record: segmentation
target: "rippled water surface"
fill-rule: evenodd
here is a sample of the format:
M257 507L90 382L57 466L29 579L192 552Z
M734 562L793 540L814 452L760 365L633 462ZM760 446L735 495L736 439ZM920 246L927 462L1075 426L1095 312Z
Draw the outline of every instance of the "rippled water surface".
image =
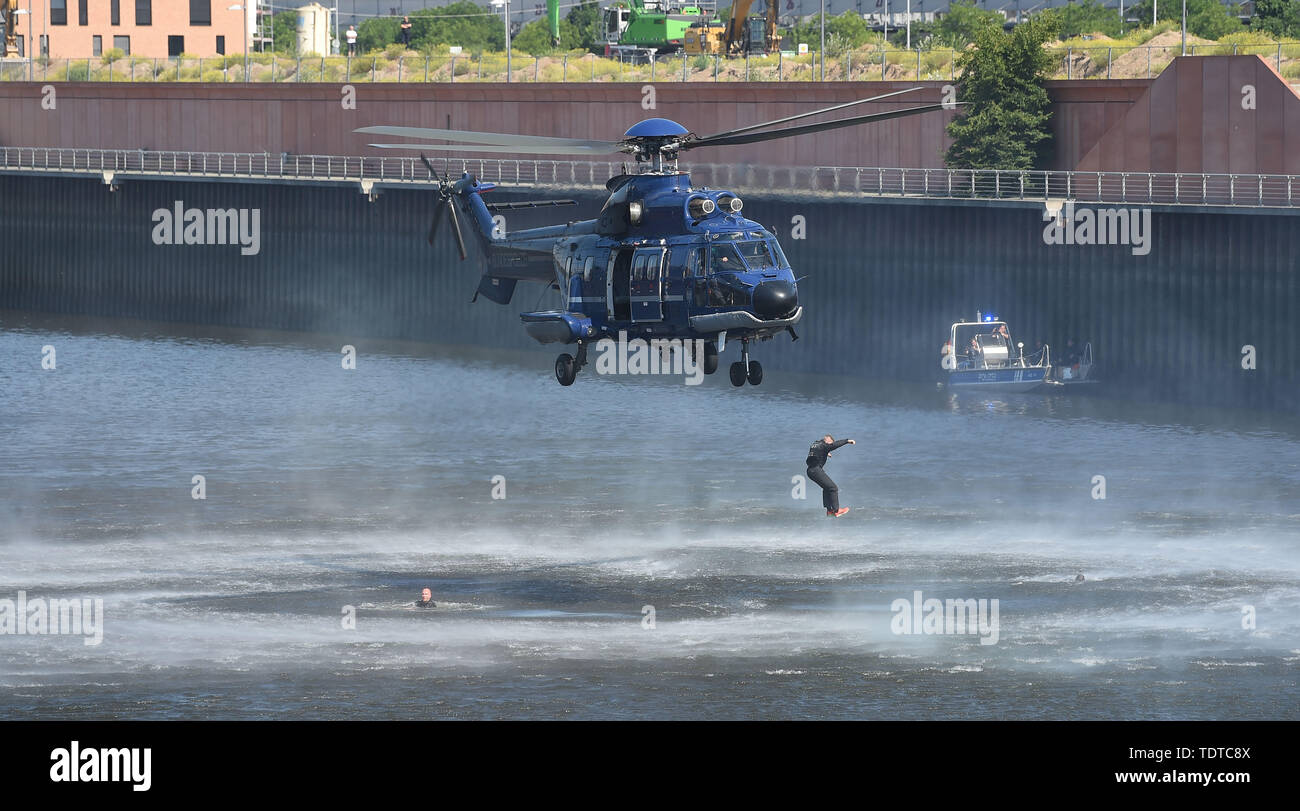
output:
M1138 405L1102 393L958 399L932 390L771 373L761 387L733 390L721 373L697 388L666 378L584 376L570 389L555 384L550 355L6 315L0 321L0 599L103 598L103 643L86 646L80 636L0 634L0 718L1300 718L1300 425L1293 416ZM894 600L998 600L997 634L899 634ZM824 431L858 439L827 466L852 513L826 520L815 486L804 501L792 497L809 442ZM357 369L341 369L341 344L357 345ZM411 602L428 586L439 607L419 610ZM40 368L44 346L55 347L56 369ZM204 476L206 499L192 498L194 476Z

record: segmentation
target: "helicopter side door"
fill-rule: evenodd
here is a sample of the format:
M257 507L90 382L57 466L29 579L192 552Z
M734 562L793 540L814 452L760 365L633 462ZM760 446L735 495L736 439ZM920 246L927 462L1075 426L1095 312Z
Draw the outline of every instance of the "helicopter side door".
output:
M664 305L664 318L669 321L684 320L688 314L686 303L690 283L688 278L691 272L688 268L690 250L687 246L679 245L671 248L669 253L664 259L662 288Z
M662 248L638 250L634 257L631 272L630 289L631 321L636 322L654 322L663 320L662 304L663 300L662 287L664 258L666 251Z
M631 321L631 284L632 268L635 252L633 248L619 248L611 251L606 282L607 308L609 321Z

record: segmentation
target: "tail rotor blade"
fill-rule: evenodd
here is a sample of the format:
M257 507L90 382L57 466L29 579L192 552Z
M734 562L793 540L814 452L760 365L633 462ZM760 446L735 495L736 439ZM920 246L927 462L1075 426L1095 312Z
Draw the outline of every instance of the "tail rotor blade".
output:
M450 214L450 217L459 252L460 258L463 262L467 257L467 254L464 239L462 234L456 205L453 199L447 207Z

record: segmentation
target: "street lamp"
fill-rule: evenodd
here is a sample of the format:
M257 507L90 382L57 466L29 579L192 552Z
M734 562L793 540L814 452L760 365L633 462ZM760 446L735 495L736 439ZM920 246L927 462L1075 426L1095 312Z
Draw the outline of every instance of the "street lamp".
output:
M244 81L246 84L249 80L248 51L248 33L247 16L245 12L241 25L241 38L243 39L244 63ZM228 10L244 12L245 7L240 4L228 6Z
M506 81L511 82L511 35L509 19L509 0L493 0L492 6L504 6L505 33L506 55L507 59L506 72Z
M32 81L32 58L30 52L30 34L24 42L23 56L29 64L29 81ZM30 9L16 9L14 13L15 17L19 15L30 15L31 13ZM18 29L18 24L16 18L14 22L15 36Z

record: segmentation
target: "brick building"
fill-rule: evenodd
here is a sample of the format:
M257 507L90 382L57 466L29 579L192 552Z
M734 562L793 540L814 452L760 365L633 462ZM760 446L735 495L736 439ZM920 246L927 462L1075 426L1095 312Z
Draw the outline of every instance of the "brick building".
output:
M31 53L30 43L39 43L39 53L55 59L95 57L115 47L130 55L153 57L175 56L184 53L202 57L243 53L246 38L252 39L258 6L257 0L19 0L19 8L27 12L16 17L23 55Z

